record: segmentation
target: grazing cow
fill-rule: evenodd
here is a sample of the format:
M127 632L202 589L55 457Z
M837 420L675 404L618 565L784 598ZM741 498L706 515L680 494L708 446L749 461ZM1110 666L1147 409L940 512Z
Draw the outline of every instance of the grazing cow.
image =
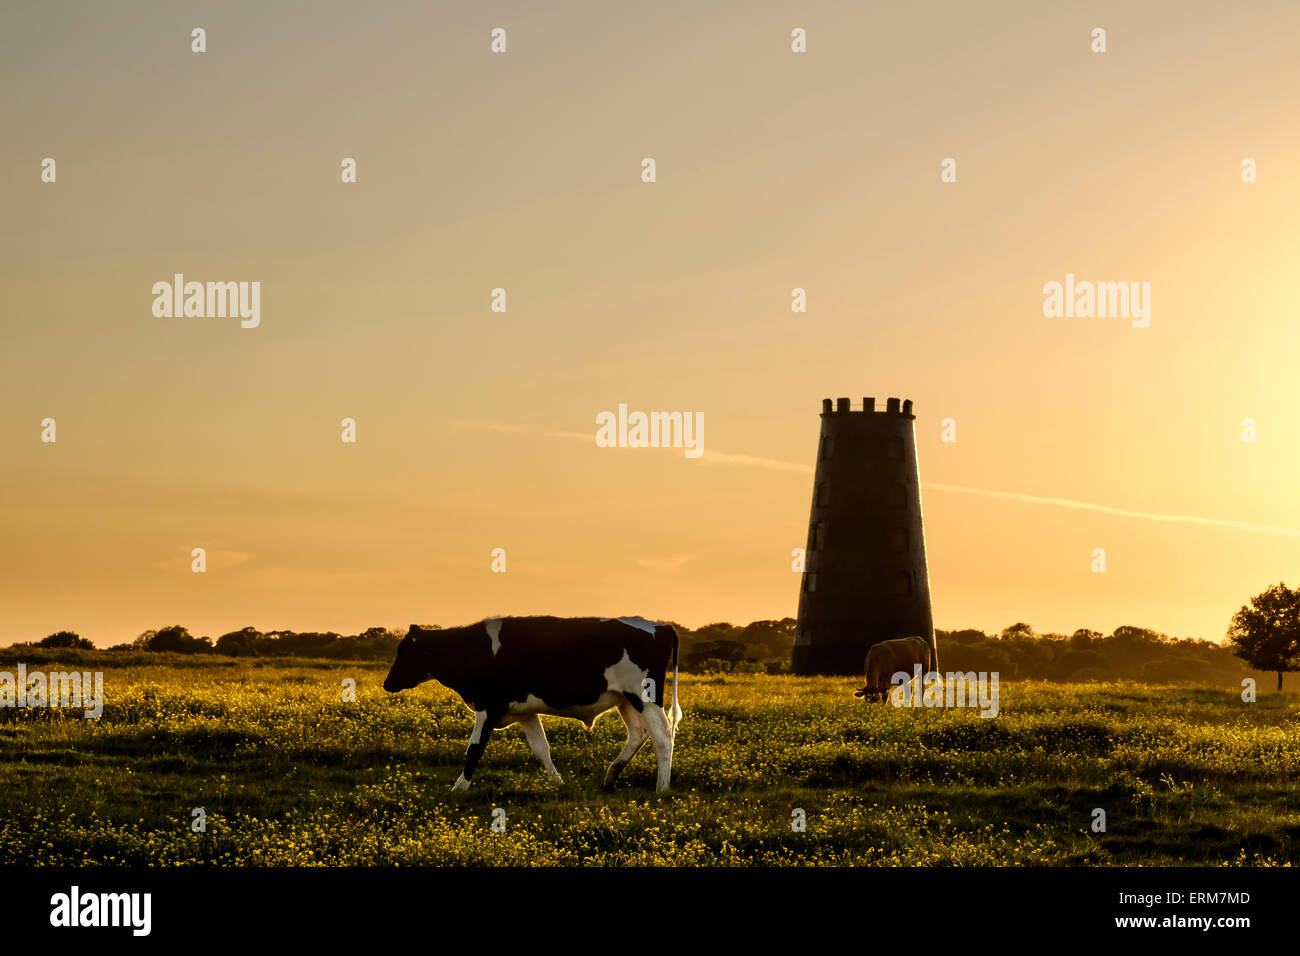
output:
M907 674L910 682L914 674L915 665L920 665L922 672L938 672L937 650L934 644L921 637L913 636L880 642L870 647L865 659L865 686L854 694L858 697L871 698L878 696L882 703L887 701L894 675L900 672Z
M390 693L408 689L433 678L455 691L476 714L462 774L451 789L466 790L493 730L517 723L522 726L530 747L553 783L563 783L552 762L540 714L577 718L591 730L598 716L616 707L627 726L627 744L605 773L604 787L608 789L649 737L657 758L657 792L668 791L675 731L683 713L678 702L678 636L672 627L637 617L602 618L519 617L487 620L470 626L447 629L426 629L413 625L400 644L383 688ZM663 709L666 673L670 660L673 666L673 697L670 712Z

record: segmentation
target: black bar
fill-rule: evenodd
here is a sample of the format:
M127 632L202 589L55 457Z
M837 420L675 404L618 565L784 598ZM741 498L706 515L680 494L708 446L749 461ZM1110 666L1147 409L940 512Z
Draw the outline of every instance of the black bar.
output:
M0 887L10 939L44 936L134 941L131 927L52 927L52 897L77 886L82 894L150 892L150 941L236 943L247 941L338 944L348 940L388 946L412 938L452 942L466 935L497 947L510 941L559 943L590 931L598 939L619 931L647 942L669 938L734 946L746 940L771 943L772 933L792 931L800 941L885 941L937 942L979 938L1007 943L1049 940L1094 941L1132 937L1144 943L1197 936L1228 945L1286 930L1300 877L1288 870L1196 868L1120 869L946 868L942 869L758 868L704 868L364 869L275 869L237 868L0 870ZM1246 919L1249 925L1196 927L1163 924L1163 920ZM1118 925L1117 920L1154 919L1154 926ZM1192 894L1236 894L1199 899Z

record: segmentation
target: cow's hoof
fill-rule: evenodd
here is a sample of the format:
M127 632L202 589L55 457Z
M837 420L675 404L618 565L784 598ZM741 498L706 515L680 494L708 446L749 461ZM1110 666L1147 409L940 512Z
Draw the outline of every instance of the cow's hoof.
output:
M453 785L451 789L452 792L463 792L469 790L470 782L462 774Z

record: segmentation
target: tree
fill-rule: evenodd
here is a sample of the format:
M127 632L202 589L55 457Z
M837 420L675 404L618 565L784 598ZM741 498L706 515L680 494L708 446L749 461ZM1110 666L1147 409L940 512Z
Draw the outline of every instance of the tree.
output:
M70 648L90 650L94 650L95 646L92 642L71 631L61 631L50 635L37 642L37 646L48 648Z
M790 656L795 636L795 621L792 617L779 620L762 620L753 622L745 626L741 633L741 638L747 649L747 655L760 659L782 658Z
M184 626L174 625L162 629L145 631L134 640L134 648L156 652L169 651L183 653L205 652L213 650L210 637L193 637Z
M1283 672L1300 669L1300 589L1288 589L1283 582L1252 598L1234 616L1226 636L1237 655L1255 669L1276 672L1278 681L1277 690L1282 691Z
M247 626L239 630L220 635L213 647L217 653L233 656L242 656L254 654L258 645L263 639L263 635L252 626Z
M1113 639L1134 642L1161 643L1168 640L1167 636L1158 632L1142 627L1130 625L1116 627L1111 635Z
M1020 622L1007 627L1000 634L1000 639L1009 641L1016 640L1031 640L1035 638L1035 633L1032 627L1028 623Z
M947 631L936 629L936 638L943 643L973 644L987 641L990 637L981 630L968 628L963 630Z

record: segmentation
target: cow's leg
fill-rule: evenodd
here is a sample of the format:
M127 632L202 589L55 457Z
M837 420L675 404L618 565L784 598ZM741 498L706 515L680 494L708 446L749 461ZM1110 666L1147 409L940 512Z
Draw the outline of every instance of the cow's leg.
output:
M503 714L486 710L476 712L476 722L468 743L464 768L461 775L452 787L452 791L464 791L468 789L476 766L485 749L495 724Z
M540 718L535 714L520 719L518 723L522 726L530 748L542 765L549 779L557 785L563 784L563 780L553 764L546 735Z
M649 732L655 750L658 770L656 792L665 792L670 788L671 766L674 742L671 728L666 714L661 706L653 703L644 703L642 716Z
M607 770L603 784L604 789L611 788L621 771L633 758L643 745L648 737L648 731L642 716L629 701L623 700L617 705L619 712L627 726L628 736L625 746Z

